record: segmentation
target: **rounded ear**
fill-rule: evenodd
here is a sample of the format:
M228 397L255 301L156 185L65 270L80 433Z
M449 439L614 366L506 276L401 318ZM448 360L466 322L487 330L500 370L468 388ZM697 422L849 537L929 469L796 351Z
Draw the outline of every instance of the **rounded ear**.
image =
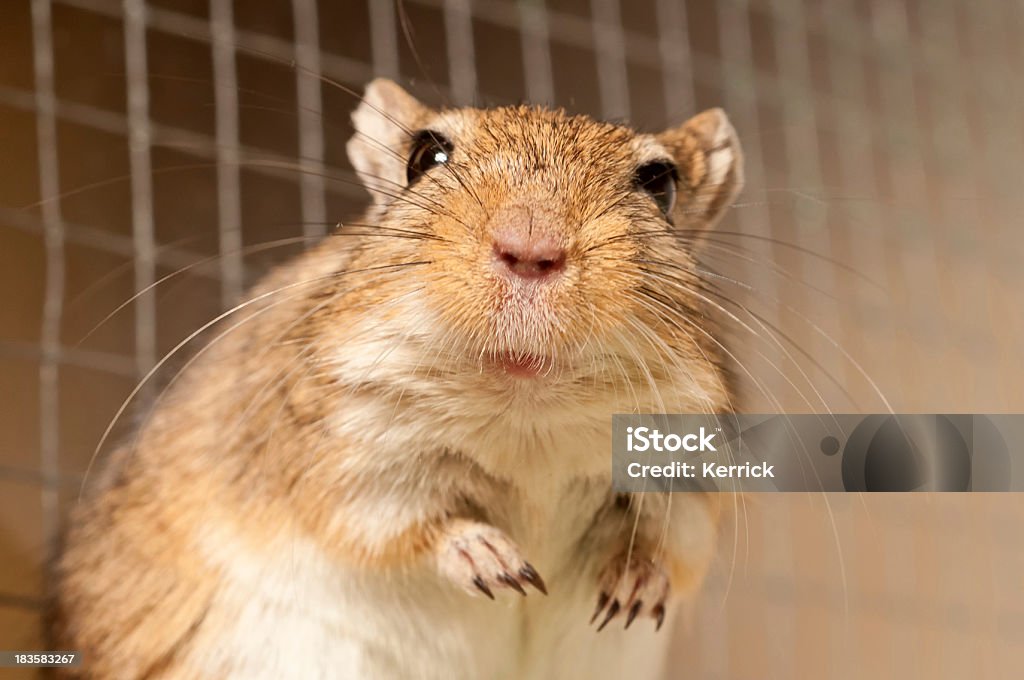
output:
M348 156L356 172L373 197L374 204L384 204L406 184L406 161L407 145L411 132L417 130L431 116L432 112L393 81L379 77L368 84L359 107L353 112L352 117L355 133L346 146Z
M680 190L684 200L678 202L674 216L675 223L689 229L705 229L714 225L743 186L743 161L738 138L724 111L714 108L698 114L681 125L657 135L657 140L671 152L679 168Z

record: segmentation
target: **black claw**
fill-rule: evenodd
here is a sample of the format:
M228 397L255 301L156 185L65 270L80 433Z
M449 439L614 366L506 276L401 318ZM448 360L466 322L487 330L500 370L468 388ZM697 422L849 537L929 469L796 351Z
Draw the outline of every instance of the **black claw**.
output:
M605 618L596 630L599 632L611 621L620 610L620 605L618 600L614 600L608 610L608 612Z
M659 631L664 621L665 617L665 609L662 604L658 604L655 608L653 613L656 619L656 631Z
M642 607L643 601L637 600L630 609L625 623L625 629L628 629L632 623L638 615Z
M519 572L521 577L532 585L545 595L548 594L545 583L533 566L526 562Z
M483 580L481 576L478 575L473 578L473 584L482 592L493 601L495 598L492 592Z
M601 592L599 596L598 602L595 610L591 618L589 623L592 625L598 616L607 604L610 598L610 597L606 592Z
M526 591L518 581L508 573L502 573L496 578L501 582L507 585L517 591L523 596L527 595Z

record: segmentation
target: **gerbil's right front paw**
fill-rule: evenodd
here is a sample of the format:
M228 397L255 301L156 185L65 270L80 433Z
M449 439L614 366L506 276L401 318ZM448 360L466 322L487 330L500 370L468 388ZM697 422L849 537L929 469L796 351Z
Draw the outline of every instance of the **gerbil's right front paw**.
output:
M525 596L526 592L523 586L528 583L546 595L546 586L534 567L524 560L518 547L504 532L488 524L467 520L456 520L447 527L437 554L439 571L453 582L471 593L478 591L494 600L493 588L509 588Z

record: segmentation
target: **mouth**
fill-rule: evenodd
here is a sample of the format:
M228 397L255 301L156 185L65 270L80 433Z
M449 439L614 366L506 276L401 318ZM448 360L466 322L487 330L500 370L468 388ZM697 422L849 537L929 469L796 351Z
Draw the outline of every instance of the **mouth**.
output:
M548 357L532 354L523 354L511 352L498 352L489 354L486 359L487 363L490 367L511 377L521 379L535 379L548 373L553 365Z

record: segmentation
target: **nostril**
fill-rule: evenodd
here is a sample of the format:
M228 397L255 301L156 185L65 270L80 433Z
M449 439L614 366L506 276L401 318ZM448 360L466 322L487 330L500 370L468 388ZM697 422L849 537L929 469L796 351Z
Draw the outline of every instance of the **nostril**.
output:
M533 240L510 239L495 241L494 248L496 264L507 273L523 278L541 278L553 275L564 268L566 258L563 250L555 243L549 239Z
M519 258L518 258L510 252L502 249L496 245L496 255L500 262L506 266L506 267L513 268L519 265Z
M547 272L556 269L561 266L561 264L564 258L560 258L556 259L542 259L537 262L537 268L542 272Z

